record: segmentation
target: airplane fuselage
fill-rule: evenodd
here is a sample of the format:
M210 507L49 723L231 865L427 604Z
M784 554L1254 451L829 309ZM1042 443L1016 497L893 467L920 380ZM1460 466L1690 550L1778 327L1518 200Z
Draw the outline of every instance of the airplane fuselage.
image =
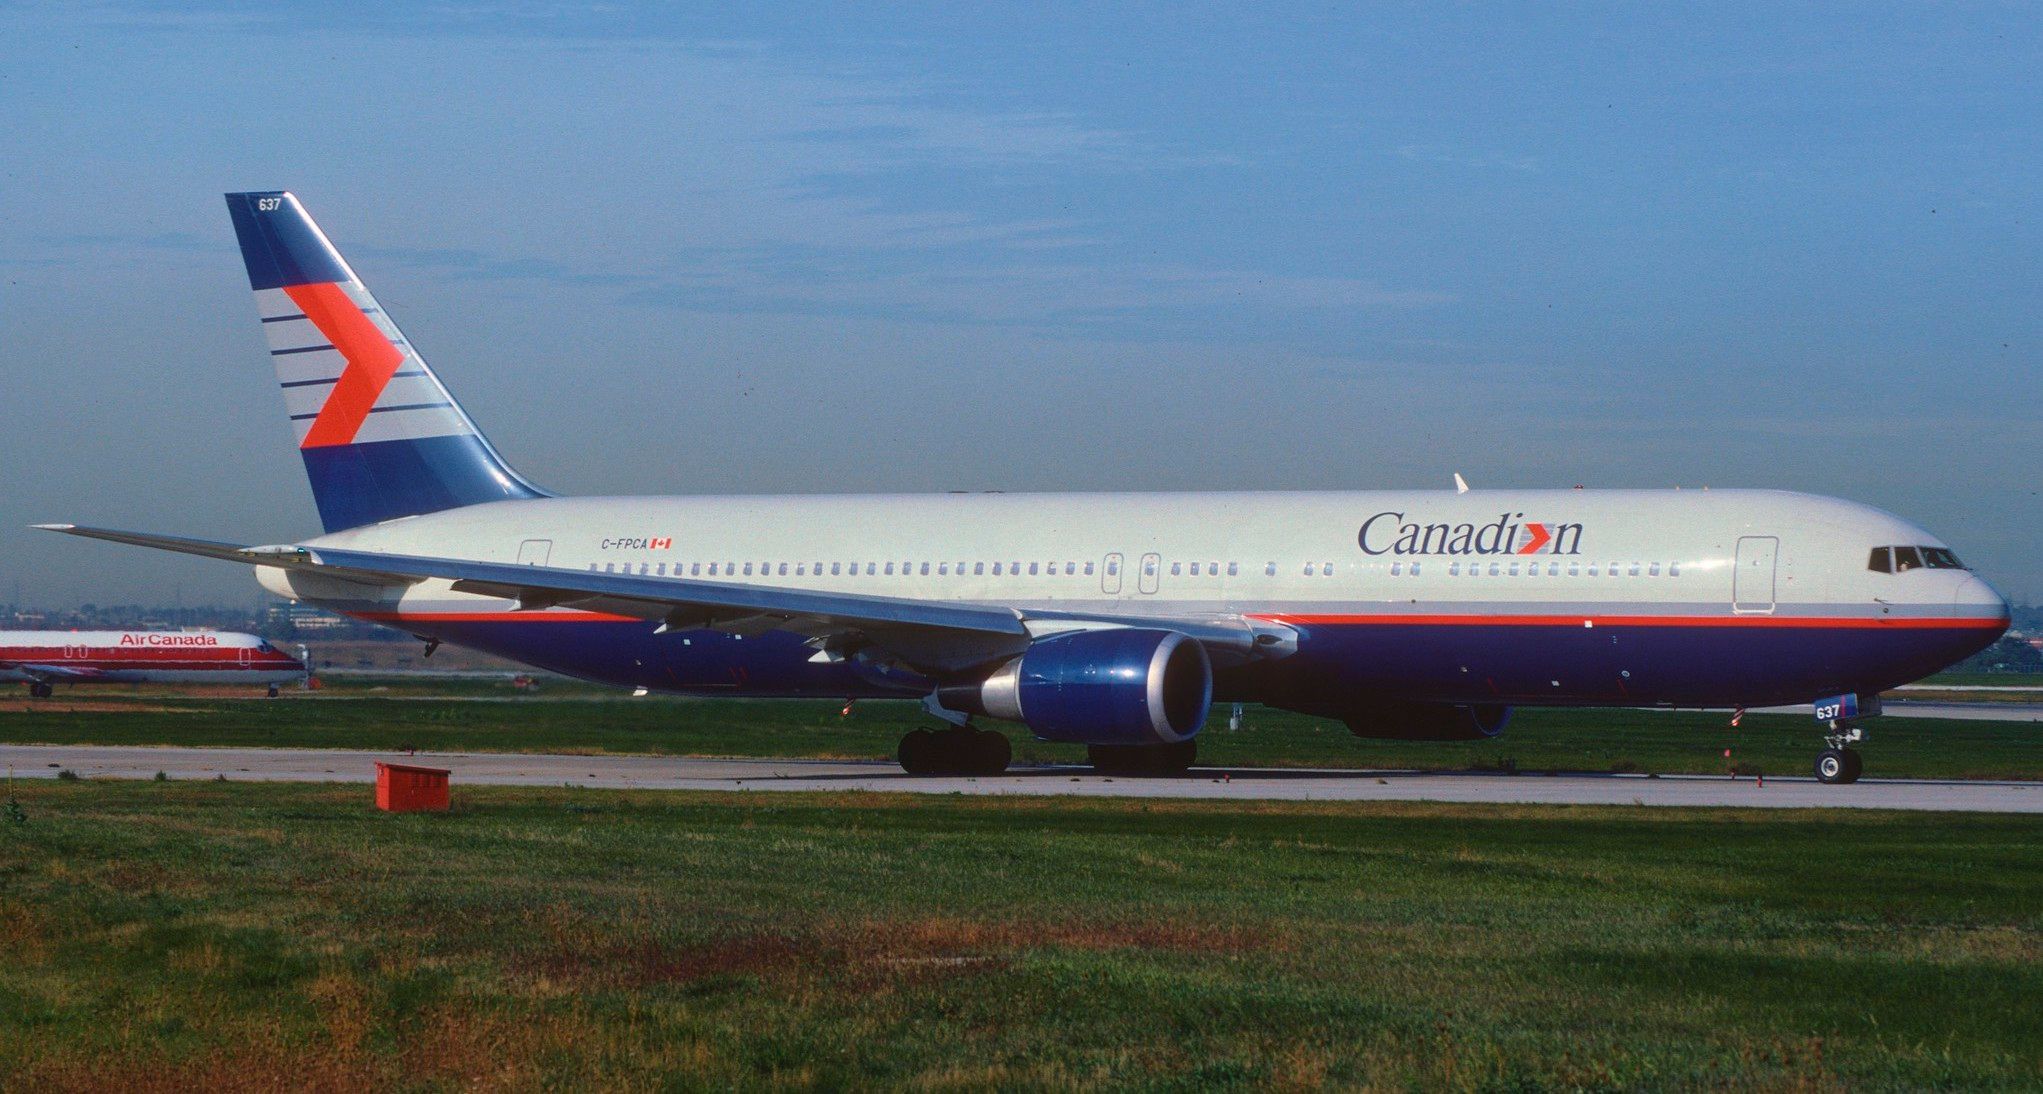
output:
M1374 699L1487 704L1736 706L1796 702L1847 692L1871 693L1929 674L1991 643L2007 626L2007 604L1924 530L1885 512L1837 499L1777 491L1561 491L549 498L475 505L357 528L305 541L319 546L920 600L1008 606L1032 615L1094 615L1160 621L1251 621L1292 635L1283 655L1216 667L1214 698L1329 712ZM819 660L798 634L666 629L633 615L563 608L520 610L513 601L455 592L445 580L378 589L265 570L267 587L373 621L594 680L665 691L752 696L912 697L930 693L930 679L880 662ZM1884 573L1868 563L1877 548L1908 548Z
M255 635L227 632L142 631L0 631L0 682L64 683L269 684L299 680L306 672L304 664Z

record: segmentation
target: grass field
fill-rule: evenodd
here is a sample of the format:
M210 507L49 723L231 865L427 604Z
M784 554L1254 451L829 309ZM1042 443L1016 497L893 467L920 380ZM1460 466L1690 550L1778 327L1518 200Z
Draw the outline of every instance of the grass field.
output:
M890 757L902 732L933 723L912 703L862 701L845 717L838 702L624 698L586 688L549 689L537 697L518 697L504 684L414 682L383 691L332 689L316 697L195 699L142 691L76 689L39 703L17 700L0 707L0 742L327 747L453 751L550 751L840 758ZM1804 775L1822 741L1810 718L1751 714L1735 729L1721 713L1520 709L1503 737L1489 742L1432 744L1357 740L1338 723L1251 706L1244 731L1226 731L1226 710L1218 710L1200 739L1200 760L1208 764L1458 769L1515 765L1523 770L1722 772L1735 763L1744 772ZM1886 716L1868 725L1867 770L1871 776L2043 779L2043 728L2031 723L1933 720ZM1039 742L1007 725L1019 761L1083 761L1082 748Z
M362 787L35 781L15 786L26 821L0 820L0 1086L17 1089L705 1086L1149 1087L1610 1088L2030 1088L2043 1081L2043 820L2003 816L923 798L891 795L745 796L461 788L452 815L376 815Z

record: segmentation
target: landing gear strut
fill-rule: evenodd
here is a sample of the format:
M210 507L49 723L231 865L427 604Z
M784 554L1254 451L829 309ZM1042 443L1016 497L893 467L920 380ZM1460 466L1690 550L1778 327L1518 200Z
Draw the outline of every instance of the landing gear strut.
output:
M1006 736L996 731L975 729L967 724L937 731L918 729L905 735L898 749L898 760L905 772L914 775L991 776L1004 772L1012 759L1012 747Z

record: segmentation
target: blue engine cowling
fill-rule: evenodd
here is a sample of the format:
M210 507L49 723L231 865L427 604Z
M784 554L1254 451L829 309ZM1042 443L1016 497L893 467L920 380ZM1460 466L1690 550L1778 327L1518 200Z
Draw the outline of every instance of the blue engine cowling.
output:
M1095 745L1148 745L1177 743L1191 739L1203 725L1211 704L1212 670L1202 645L1177 631L1115 628L1064 633L1038 639L1021 655L974 684L940 690L940 700L946 707L1023 722L1038 739Z

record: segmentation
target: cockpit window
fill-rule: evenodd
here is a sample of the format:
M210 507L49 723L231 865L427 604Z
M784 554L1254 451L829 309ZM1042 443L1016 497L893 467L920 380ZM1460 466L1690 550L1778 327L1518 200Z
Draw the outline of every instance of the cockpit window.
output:
M1882 573L1901 573L1920 568L1945 569L1966 569L1953 552L1946 547L1922 546L1884 546L1871 549L1868 566L1870 571Z
M1965 568L1954 553L1947 548L1935 547L1923 547L1922 551L1926 564L1929 568L1950 569L1961 569Z

